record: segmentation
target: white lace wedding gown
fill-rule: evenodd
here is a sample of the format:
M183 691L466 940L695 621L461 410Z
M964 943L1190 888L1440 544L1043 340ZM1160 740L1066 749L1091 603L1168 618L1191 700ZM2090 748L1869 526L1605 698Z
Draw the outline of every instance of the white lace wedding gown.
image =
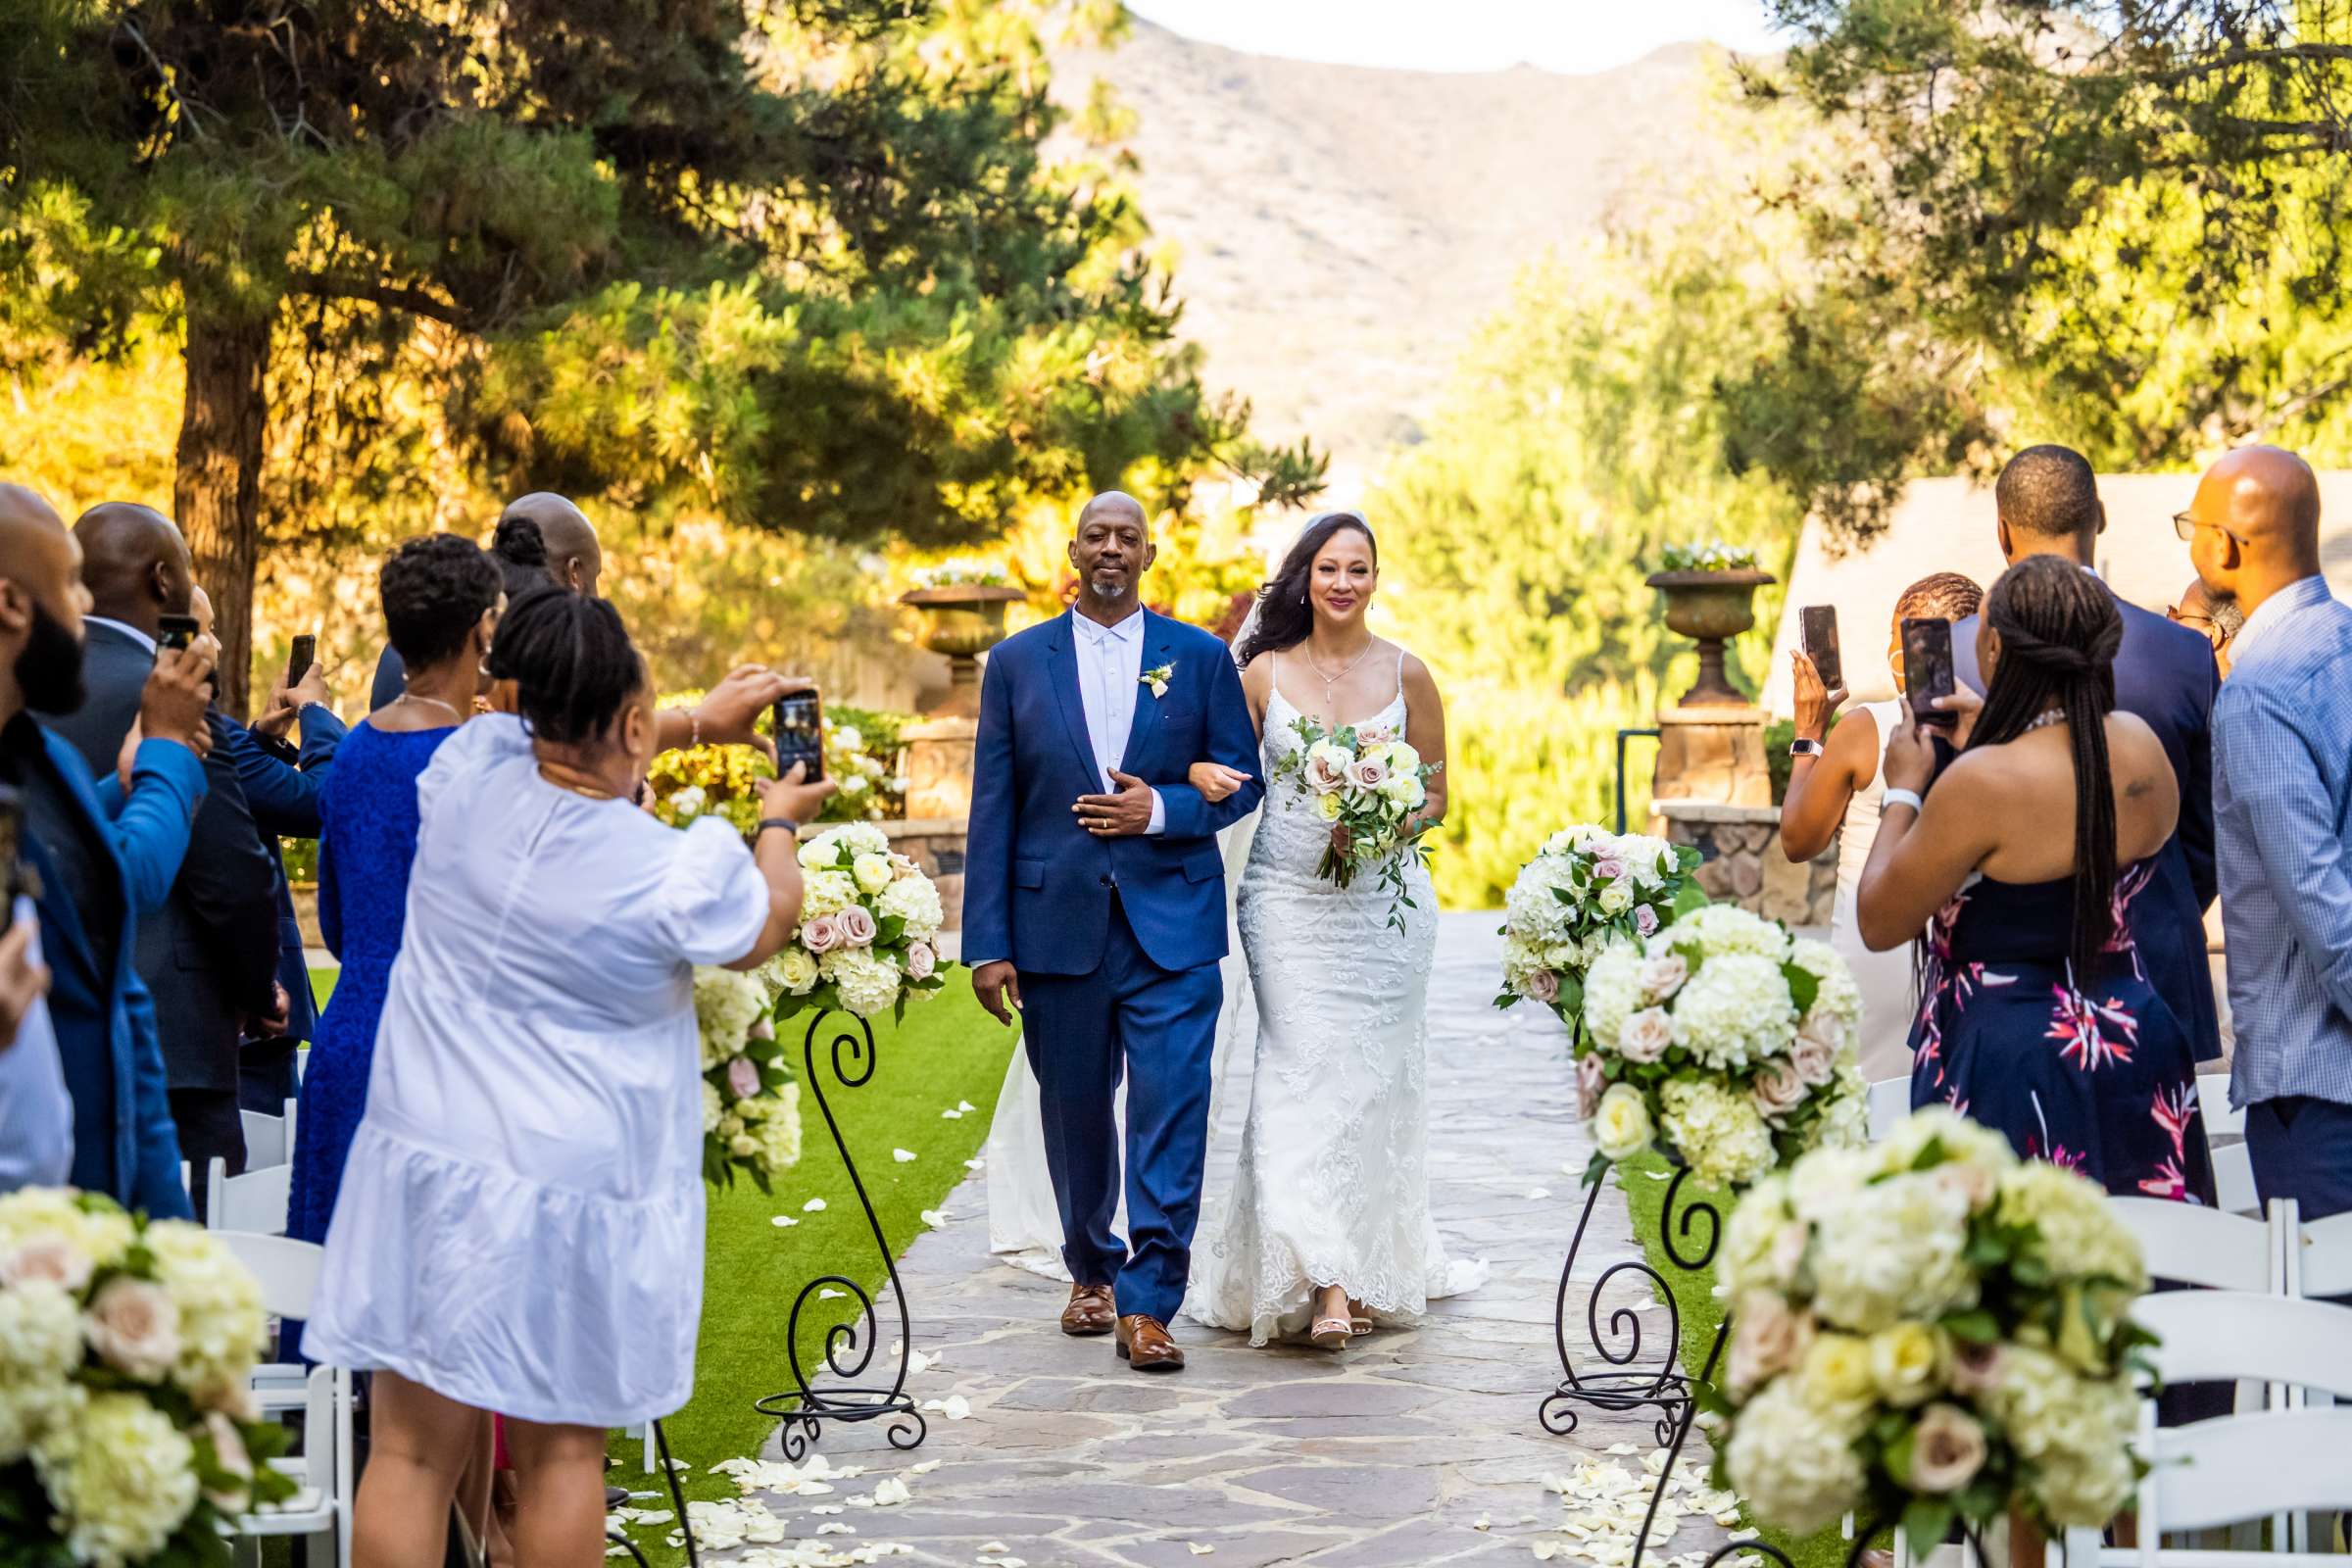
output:
M1330 829L1291 781L1274 782L1276 760L1299 748L1296 710L1276 689L1269 699L1261 757L1268 788L1238 894L1238 922L1259 1016L1250 1099L1236 1176L1203 1213L1184 1313L1203 1324L1248 1332L1253 1345L1307 1331L1316 1288L1341 1284L1382 1323L1410 1322L1434 1299L1472 1289L1486 1277L1483 1262L1448 1263L1430 1213L1427 1167L1426 1002L1436 944L1437 906L1426 868L1412 868L1401 931L1389 924L1393 893L1372 877L1344 892L1315 874ZM1402 685L1389 707L1363 725L1405 731Z

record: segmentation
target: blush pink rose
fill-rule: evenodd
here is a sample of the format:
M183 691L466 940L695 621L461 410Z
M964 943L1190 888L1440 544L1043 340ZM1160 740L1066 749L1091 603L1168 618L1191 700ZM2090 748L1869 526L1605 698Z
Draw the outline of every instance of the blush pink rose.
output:
M1589 1121L1595 1115L1599 1100L1606 1086L1605 1072L1597 1054L1588 1054L1578 1060L1576 1066L1580 1120Z
M727 1068L727 1078L730 1089L738 1100L754 1098L760 1093L760 1077L757 1064L746 1056L738 1055L731 1059Z
M84 1318L84 1337L107 1364L129 1378L152 1382L168 1371L179 1352L178 1310L170 1294L155 1284L123 1274L108 1282L95 1296Z
M1820 1039L1801 1034L1792 1042L1788 1060L1804 1085L1817 1088L1829 1085L1834 1077L1836 1062L1836 1049Z
M1628 1018L1620 1030L1618 1052L1628 1060L1642 1064L1653 1063L1661 1059L1673 1043L1671 1018L1663 1009L1652 1007L1638 1012Z
M936 956L933 949L926 943L917 941L909 945L906 956L906 971L908 978L914 981L926 980L935 972Z
M1638 983L1643 996L1652 1001L1662 1001L1675 995L1688 980L1689 964L1679 954L1669 952L1647 958L1639 972Z
M1734 1394L1741 1396L1800 1361L1814 1338L1814 1324L1810 1313L1791 1311L1786 1298L1775 1291L1750 1291L1741 1298L1734 1315L1734 1336L1728 1351L1727 1380Z
M1548 1005L1556 1000L1558 993L1558 977L1551 969L1536 969L1528 974L1523 983L1525 994L1532 1000Z
M1377 756L1363 756L1350 762L1346 769L1348 783L1365 790L1378 789L1389 778L1389 769L1385 760Z
M1988 1443L1981 1423L1958 1406L1941 1402L1929 1405L1914 1430L1910 1481L1915 1490L1926 1494L1946 1494L1960 1491L1980 1472L1988 1454Z
M1769 1119L1784 1117L1802 1103L1808 1093L1807 1087L1795 1068L1786 1058L1775 1058L1764 1063L1751 1087L1751 1097L1758 1110Z
M819 915L806 922L800 932L800 942L810 954L821 955L829 952L843 945L844 936L836 915Z
M1659 927L1659 920L1655 909L1647 905L1636 906L1634 913L1638 934L1644 938L1653 935Z
M853 905L837 912L834 916L845 942L851 947L865 947L872 943L878 932L877 924L871 913L862 906Z
M2000 1387L2005 1368L2005 1352L1999 1345L1959 1342L1954 1345L1949 1379L1953 1392L1960 1394L1990 1394Z
M208 1499L224 1512L241 1512L247 1504L253 1470L250 1453L233 1420L220 1411L212 1411L205 1418L205 1433L211 1441L216 1464L236 1482L233 1490L207 1494Z
M1612 880L1622 878L1626 873L1626 866L1621 859L1612 857L1598 859L1593 863L1593 874L1597 879Z
M36 1237L0 1261L0 1287L12 1287L35 1282L53 1284L71 1294L77 1294L88 1282L94 1269L91 1260L60 1236L46 1235Z
M772 1016L763 1012L753 1023L747 1031L747 1038L754 1041L769 1042L776 1038Z

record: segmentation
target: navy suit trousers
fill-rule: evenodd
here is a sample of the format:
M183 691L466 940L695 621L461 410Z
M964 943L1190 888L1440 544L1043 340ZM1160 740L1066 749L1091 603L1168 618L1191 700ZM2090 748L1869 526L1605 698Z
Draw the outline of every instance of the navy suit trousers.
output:
M1114 1286L1118 1312L1170 1321L1183 1300L1200 1202L1215 1035L1222 998L1222 978L1215 962L1185 970L1161 969L1147 956L1114 894L1103 960L1093 972L1077 976L1021 975L1025 1050L1040 1085L1047 1159L1065 1235L1064 1258L1077 1284ZM1112 1104L1123 1073L1127 1083L1124 1177L1130 1236L1123 1244L1112 1229L1123 1173Z

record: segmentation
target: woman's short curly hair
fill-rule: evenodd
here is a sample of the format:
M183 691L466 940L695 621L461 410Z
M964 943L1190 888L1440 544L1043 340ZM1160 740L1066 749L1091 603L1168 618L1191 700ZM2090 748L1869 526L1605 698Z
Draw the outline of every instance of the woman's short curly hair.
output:
M497 603L503 588L499 563L470 540L445 532L406 540L385 562L379 573L379 590L391 644L410 670L439 662L462 650L468 632Z

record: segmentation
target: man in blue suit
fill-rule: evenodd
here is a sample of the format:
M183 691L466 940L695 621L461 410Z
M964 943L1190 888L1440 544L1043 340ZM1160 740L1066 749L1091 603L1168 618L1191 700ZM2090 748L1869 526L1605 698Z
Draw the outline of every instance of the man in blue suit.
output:
M1166 1330L1183 1298L1200 1201L1227 921L1222 859L1213 834L1257 807L1255 732L1229 650L1210 634L1143 610L1138 586L1156 554L1142 505L1114 491L1087 503L1068 552L1080 585L1072 612L1008 638L991 654L982 687L965 877L963 951L981 1004L1005 1024L1021 1008L1028 1055L1040 1084L1046 1147L1074 1288L1060 1323L1068 1335L1116 1334L1118 1353L1139 1371L1180 1370L1185 1357ZM1249 780L1215 806L1185 782L1191 763L1217 761ZM1111 1230L1122 1179L1113 1099L1123 1074L1127 1082L1125 1172L1130 1237L1124 1244Z
M37 917L52 981L47 1004L73 1109L72 1183L161 1217L190 1216L151 1003L135 971L134 920L163 904L178 872L206 781L197 754L211 691L209 657L168 650L158 661L139 707L142 733L127 793L112 775L96 782L74 747L31 719L29 708L71 712L82 700L80 624L89 598L80 581L80 548L46 502L18 486L0 484L0 773L20 794L24 812L24 858L38 881Z
M2218 1059L2222 1051L2202 914L2217 895L2211 758L2211 713L2221 680L2210 641L2186 626L2118 599L2124 633L2114 663L2117 708L2146 721L2164 746L2179 783L2179 827L2151 864L2149 881L2132 896L2132 923L2149 978L2195 1042L2198 1059ZM2003 557L2011 563L2037 553L2060 556L2091 571L2096 540L2107 522L2089 463L2068 448L2042 444L2018 453L2003 469L1995 486L1996 520ZM1953 633L1955 677L1980 693L1984 686L1974 656L1979 616L1957 622Z

